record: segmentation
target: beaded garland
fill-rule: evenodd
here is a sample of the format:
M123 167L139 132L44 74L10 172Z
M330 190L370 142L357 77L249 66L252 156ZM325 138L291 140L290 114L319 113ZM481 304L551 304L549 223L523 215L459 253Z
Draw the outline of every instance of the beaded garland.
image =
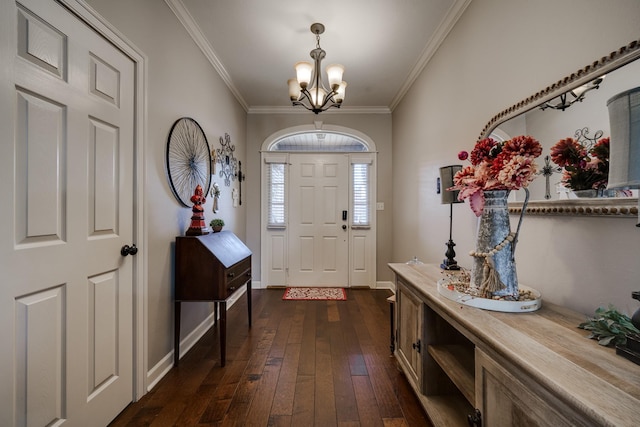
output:
M514 241L517 234L518 233L510 232L503 240L488 252L481 252L471 251L470 255L474 257L480 257L484 258L483 267L483 276L479 290L481 295L486 298L490 297L497 291L505 288L506 286L501 280L500 276L496 270L493 261L493 256L506 247L509 243Z
M480 257L484 258L491 257L498 253L500 250L504 249L504 247L515 239L516 233L511 231L503 240L503 241L496 245L491 251L487 252L482 252L470 251L470 256L476 257Z

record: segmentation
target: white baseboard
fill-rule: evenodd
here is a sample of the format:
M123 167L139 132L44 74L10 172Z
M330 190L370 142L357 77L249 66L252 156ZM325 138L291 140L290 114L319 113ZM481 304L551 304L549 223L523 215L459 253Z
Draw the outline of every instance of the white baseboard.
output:
M376 289L388 289L392 291L395 295L396 290L395 289L395 285L393 282L389 281L379 281L377 282L376 283Z
M186 354L215 323L214 314L212 313L207 317L191 332L180 342L180 355ZM165 356L153 367L147 372L147 388L146 392L148 392L173 368L174 354L173 350ZM246 286L243 286L240 290L227 300L227 310L230 309L239 298L246 293Z
M380 281L376 282L375 287L371 287L371 289L388 289L395 293L395 284L391 281ZM252 284L252 288L255 289L263 289L262 285L260 281L253 281Z
M164 357L152 368L148 371L147 376L147 389L145 393L147 393L152 390L159 381L169 372L173 365L174 352L172 351Z

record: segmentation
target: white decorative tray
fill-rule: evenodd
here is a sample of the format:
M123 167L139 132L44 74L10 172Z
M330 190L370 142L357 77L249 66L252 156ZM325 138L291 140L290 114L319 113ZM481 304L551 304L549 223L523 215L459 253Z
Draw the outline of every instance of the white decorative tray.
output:
M514 301L490 299L476 296L450 289L447 285L450 282L446 279L440 279L437 283L438 292L442 295L451 300L465 305L482 309L503 312L517 313L524 312L531 312L540 309L542 305L542 298L540 292L531 288L524 286L519 286L519 289L531 292L534 299Z

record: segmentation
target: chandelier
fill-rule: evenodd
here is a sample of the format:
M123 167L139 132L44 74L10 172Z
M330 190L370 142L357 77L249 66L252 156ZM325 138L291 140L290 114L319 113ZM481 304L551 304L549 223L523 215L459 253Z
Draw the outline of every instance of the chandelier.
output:
M548 108L564 111L576 102L581 102L584 100L586 93L594 89L598 89L606 76L604 75L574 89L559 95L557 98L559 102L553 103L553 99L540 106L541 110L544 110Z
M293 106L301 106L317 114L332 107L339 108L344 98L347 83L341 80L345 68L342 65L336 64L329 65L326 69L330 90L324 87L321 74L321 63L327 54L320 46L320 36L325 30L324 25L319 23L313 23L310 28L311 32L316 35L316 48L311 51L310 55L314 62L313 64L306 62L299 62L295 64L296 75L297 79L288 79L289 95Z

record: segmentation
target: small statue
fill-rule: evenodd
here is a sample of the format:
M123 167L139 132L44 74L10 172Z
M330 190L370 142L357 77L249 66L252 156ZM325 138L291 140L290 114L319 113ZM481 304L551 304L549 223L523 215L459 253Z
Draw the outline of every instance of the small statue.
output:
M239 197L238 190L235 188L233 188L232 191L232 199L233 203L232 204L234 208L237 208L238 206Z
M204 218L204 209L202 205L207 202L204 196L202 187L198 184L193 195L190 199L193 204L191 222L189 229L185 232L187 236L193 236L209 234L209 230L206 226Z
M217 213L218 209L218 202L221 192L219 187L217 183L213 183L211 191L211 195L214 197L213 206L213 213Z

